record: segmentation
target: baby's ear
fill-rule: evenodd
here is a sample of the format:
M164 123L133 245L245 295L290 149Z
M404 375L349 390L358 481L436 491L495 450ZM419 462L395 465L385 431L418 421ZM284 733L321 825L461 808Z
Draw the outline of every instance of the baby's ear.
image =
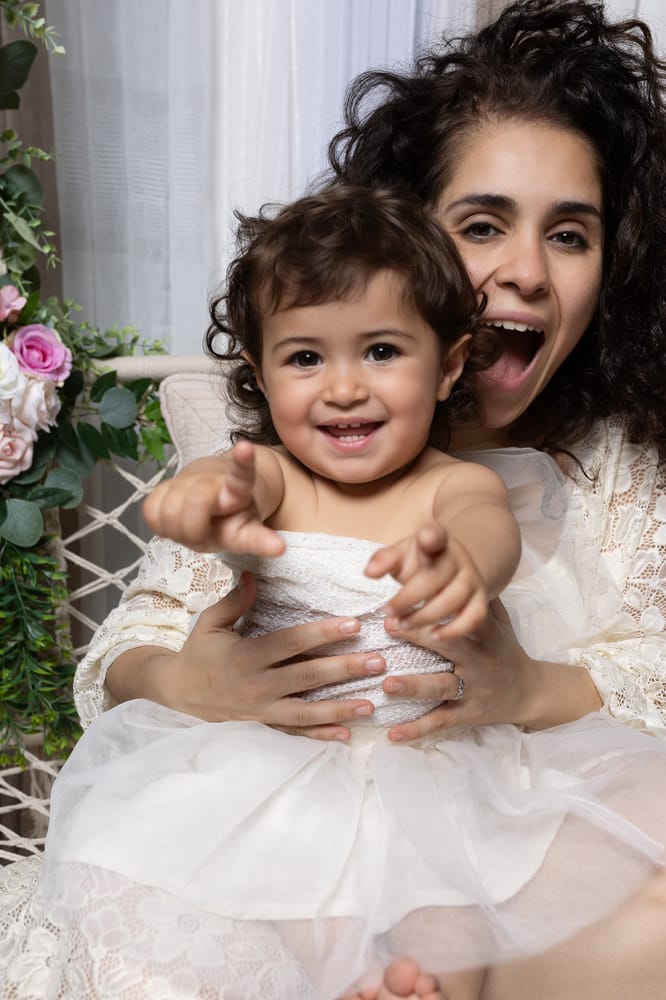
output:
M456 382L460 377L470 352L471 341L472 337L471 333L466 333L453 343L446 351L442 359L437 397L438 401L443 402L449 397Z
M265 396L265 385L262 378L260 366L255 361L247 351L242 351L241 355L246 362L250 367L257 385L261 391Z

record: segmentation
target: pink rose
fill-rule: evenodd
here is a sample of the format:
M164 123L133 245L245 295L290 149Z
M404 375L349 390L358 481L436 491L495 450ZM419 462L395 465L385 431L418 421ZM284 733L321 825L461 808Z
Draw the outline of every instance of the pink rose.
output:
M33 457L33 443L36 435L30 429L16 420L13 424L6 424L0 425L0 485L3 485L16 476L30 468Z
M11 409L14 417L24 425L33 431L46 430L55 423L55 419L61 408L61 402L56 390L55 384L50 380L31 378L26 378L22 390L17 393L11 403Z
M10 322L15 322L26 303L27 299L23 296L21 296L15 286L11 285L0 286L0 322L7 320Z
M59 385L65 381L72 369L72 358L71 351L62 342L56 331L40 324L33 324L17 329L7 342L17 359L20 367L25 373L31 376L51 379Z

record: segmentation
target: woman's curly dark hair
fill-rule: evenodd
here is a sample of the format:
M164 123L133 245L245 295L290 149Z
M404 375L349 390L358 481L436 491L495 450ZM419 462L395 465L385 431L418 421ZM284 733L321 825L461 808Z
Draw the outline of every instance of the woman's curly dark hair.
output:
M621 414L634 441L654 441L666 454L666 361L664 244L666 208L666 135L663 100L666 64L656 56L649 29L641 20L609 21L601 4L574 0L524 0L509 7L485 30L449 41L418 59L413 72L368 71L350 85L345 106L346 127L333 138L328 151L333 175L353 183L372 185L401 184L418 194L428 205L435 205L450 175L464 136L485 121L522 120L560 125L586 137L595 151L602 177L605 235L602 290L595 318L583 338L511 433L530 440L538 430L539 444L556 446L583 436L597 417Z
M265 205L256 218L236 213L240 223L237 231L238 253L229 266L224 292L210 302L211 322L205 339L208 353L231 364L227 387L232 418L239 430L233 436L270 444L278 441L267 402L255 380L250 362L261 368L263 321L278 309L350 299L379 271L389 269L403 277L405 300L418 311L446 348L466 332L472 333L470 355L464 373L480 370L498 356L497 341L477 326L481 306L455 246L420 198L397 190L337 184L285 206ZM448 400L437 409L459 421L476 418L476 403L464 374Z

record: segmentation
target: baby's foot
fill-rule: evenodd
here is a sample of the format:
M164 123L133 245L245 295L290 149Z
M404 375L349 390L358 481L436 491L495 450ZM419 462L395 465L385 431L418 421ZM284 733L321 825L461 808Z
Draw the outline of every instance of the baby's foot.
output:
M348 995L341 1000L445 1000L436 977L423 972L415 962L409 959L398 959L391 962L385 972L383 982L376 988L367 989L355 994Z

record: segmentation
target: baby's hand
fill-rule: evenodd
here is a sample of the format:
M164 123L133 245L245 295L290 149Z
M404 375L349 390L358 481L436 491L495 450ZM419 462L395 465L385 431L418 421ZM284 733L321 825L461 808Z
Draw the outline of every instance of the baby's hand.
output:
M264 525L259 516L254 496L255 478L255 453L252 443L244 441L238 443L223 456L196 460L187 466L172 479L160 483L144 502L143 513L146 521L155 534L171 539L196 551L229 551L266 556L275 556L284 552L285 544L277 533Z
M446 528L435 522L423 526L413 535L377 551L370 560L365 571L369 577L378 578L388 573L404 585L385 608L387 617L398 619L400 626L412 628L419 626L438 626L436 635L457 638L470 634L484 622L489 614L486 588L474 563L462 544L449 537Z

